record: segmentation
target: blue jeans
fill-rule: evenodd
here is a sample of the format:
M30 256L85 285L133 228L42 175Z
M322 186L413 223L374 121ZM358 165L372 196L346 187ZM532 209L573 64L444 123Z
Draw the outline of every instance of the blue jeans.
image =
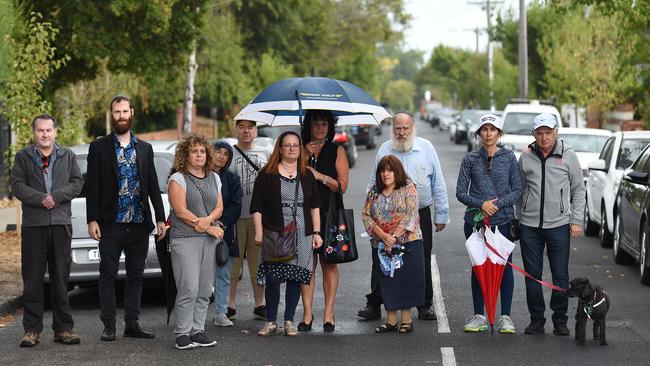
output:
M228 257L227 263L222 266L215 265L216 269L215 282L215 300L214 305L216 314L220 313L225 314L227 313L227 308L229 300L230 280L231 271L233 263L233 257Z
M506 264L500 288L501 310L501 315L506 315L510 317L514 286L514 279L512 267ZM471 281L472 297L474 310L474 314L484 314L484 301L480 285L474 271L471 271ZM510 223L497 226L499 230L506 238L511 239L510 234ZM464 231L466 239L473 233L472 225L465 223L464 226ZM510 254L507 261L512 261L512 254Z
M267 273L265 291L265 298L267 309L267 318L269 322L276 322L278 309L280 300L280 292L281 280L271 274ZM284 321L293 321L295 311L300 299L300 289L301 285L298 281L286 280Z
M545 246L551 271L553 284L562 288L568 288L569 275L568 270L570 247L570 224L555 228L545 229L520 225L520 240L524 269L536 279L542 279L543 267L543 255ZM544 297L541 285L536 281L526 278L526 298L531 320L544 319L545 305ZM565 294L553 290L549 306L553 310L552 320L554 324L566 324L568 319L566 315L568 307L568 299Z

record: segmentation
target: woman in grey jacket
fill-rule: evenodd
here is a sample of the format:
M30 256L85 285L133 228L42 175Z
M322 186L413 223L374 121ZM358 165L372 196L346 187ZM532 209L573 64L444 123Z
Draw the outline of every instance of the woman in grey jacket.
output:
M470 236L475 228L474 217L476 212L479 208L485 217L489 217L492 230L497 227L502 234L510 239L511 222L514 218L514 205L521 197L523 190L521 175L516 159L512 151L498 147L497 142L502 133L503 122L497 115L487 114L481 117L479 127L476 133L482 142L479 150L468 153L462 161L457 183L456 196L459 201L468 207L464 217L464 230L466 238ZM501 298L501 316L497 323L497 327L501 333L514 333L515 329L510 316L514 282L511 266L506 266L500 288ZM479 332L487 329L487 322L484 314L484 302L478 281L472 270L471 281L474 315L468 319L464 328L464 332ZM511 255L508 260L513 260Z

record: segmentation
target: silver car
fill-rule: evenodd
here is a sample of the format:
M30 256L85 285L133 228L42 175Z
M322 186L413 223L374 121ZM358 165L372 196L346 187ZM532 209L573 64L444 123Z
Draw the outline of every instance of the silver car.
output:
M99 263L100 259L98 246L98 242L91 238L88 233L86 213L85 185L79 197L72 200L72 234L71 250L72 262L70 267L69 290L77 285L82 286L97 285L99 277ZM165 211L165 218L169 213L169 204L167 194L167 180L174 162L175 150L178 141L152 141L151 143L154 153L154 163L157 175ZM145 264L144 275L144 280L161 279L162 275L155 248L155 229L149 236L149 248ZM87 159L89 144L76 146L71 148L76 155L80 170L85 179L87 169ZM117 280L123 280L127 277L124 262L124 253L121 254ZM46 270L45 282L49 284L49 276ZM153 208L150 203L151 212L154 212Z

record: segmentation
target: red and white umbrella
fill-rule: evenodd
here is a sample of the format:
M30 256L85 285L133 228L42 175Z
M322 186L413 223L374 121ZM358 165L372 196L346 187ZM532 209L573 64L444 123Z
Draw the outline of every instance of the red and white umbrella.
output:
M478 231L475 231L466 241L466 245L472 266L474 272L481 287L486 310L486 314L490 324L492 334L494 325L497 299L505 267L507 264L507 258L514 249L515 245L496 229L493 233L488 226L485 226Z

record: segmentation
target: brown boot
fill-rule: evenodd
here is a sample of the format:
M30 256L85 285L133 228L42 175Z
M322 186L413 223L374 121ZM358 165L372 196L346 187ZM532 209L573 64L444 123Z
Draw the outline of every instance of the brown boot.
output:
M27 348L36 346L39 342L40 334L35 332L26 332L20 343L20 347Z
M60 332L55 332L54 337L54 342L70 345L75 344L79 344L80 342L80 337L70 331L64 331Z

